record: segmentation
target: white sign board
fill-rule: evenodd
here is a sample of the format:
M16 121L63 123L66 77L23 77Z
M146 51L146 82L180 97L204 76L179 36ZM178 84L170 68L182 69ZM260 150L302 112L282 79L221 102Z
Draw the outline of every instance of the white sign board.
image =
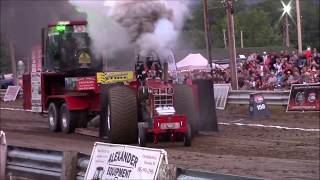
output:
M0 131L0 145L6 145L7 144L6 141L6 137L4 132L2 131Z
M156 179L158 171L163 159L167 157L165 150L159 149L145 148L133 146L125 145L112 144L96 142L93 149L88 167L85 176L85 180L95 180L118 179Z
M225 108L225 106L227 101L229 89L231 89L231 85L229 84L214 84L214 97L216 105L216 109L224 110Z
M32 111L35 112L40 112L42 111L41 96L41 73L31 73L31 97Z
M8 101L15 101L18 94L20 90L20 86L8 86L8 89L7 87L5 95L3 99L5 102Z

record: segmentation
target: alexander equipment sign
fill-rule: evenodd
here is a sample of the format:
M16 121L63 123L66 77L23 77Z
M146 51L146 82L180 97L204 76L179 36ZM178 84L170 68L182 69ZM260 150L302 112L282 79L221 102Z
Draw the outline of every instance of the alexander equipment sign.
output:
M96 142L94 146L93 150L85 177L85 180L95 180L118 179L156 179L159 168L161 164L162 160L166 155L166 153L164 150L158 149L145 148L133 146L121 145L104 143L100 143Z
M287 111L300 111L309 112L316 111L320 111L320 83L315 83L317 84L295 84L291 86L291 90L290 92L289 99L287 107Z

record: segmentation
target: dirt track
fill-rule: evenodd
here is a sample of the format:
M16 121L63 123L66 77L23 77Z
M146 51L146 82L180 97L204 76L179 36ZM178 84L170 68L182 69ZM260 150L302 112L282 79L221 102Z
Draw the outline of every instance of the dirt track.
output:
M183 147L181 143L163 143L156 145L148 144L152 147L163 148L167 150L169 157L169 162L180 167L240 175L259 177L270 179L319 179L319 171L320 135L318 131L289 130L273 128L240 126L233 123L252 124L258 124L280 126L292 128L319 129L319 114L287 114L283 107L271 108L272 116L269 118L254 120L248 118L246 106L238 106L236 107L230 107L225 111L218 111L219 123L231 123L228 125L219 125L219 132L212 133L208 135L200 135L196 136L191 147L187 148ZM68 135L60 133L51 133L47 131L46 118L37 114L29 112L18 111L0 110L0 129L6 129L8 143L12 145L42 148L47 148L59 150L77 150L90 155L93 143L100 139L74 134ZM21 101L11 103L5 103L1 102L1 107L10 107L21 108Z

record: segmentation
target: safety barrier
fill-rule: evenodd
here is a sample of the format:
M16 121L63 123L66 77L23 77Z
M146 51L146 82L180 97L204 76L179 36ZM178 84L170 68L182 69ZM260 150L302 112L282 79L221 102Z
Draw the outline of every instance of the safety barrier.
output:
M6 92L6 89L0 89L0 97L3 98Z
M6 89L0 89L0 99L2 100L5 95L6 91ZM24 91L20 90L18 95L22 97L23 96L23 92Z
M68 152L64 152L49 150L43 150L30 148L26 148L13 146L8 146L7 154L6 171L7 176L18 177L27 177L39 179L70 179L83 180L89 161L90 156L79 153L76 153L76 159L75 164L73 169L75 174L71 176L70 167L64 164L66 163L70 165L70 162L66 162L66 158L70 161L70 157L65 157L68 156ZM222 179L231 180L235 179L244 180L257 180L257 178L246 177L223 174L217 173L196 171L194 170L189 170L181 168L177 168L177 175L176 179L184 180L185 179Z
M229 91L227 102L229 104L249 104L250 94L253 93L260 93L264 98L266 102L266 104L271 105L287 105L290 92L289 90L283 91L258 91L242 90L234 91L236 90L233 90Z
M8 176L21 177L27 177L41 179L75 179L80 180L84 179L85 172L89 162L89 156L84 154L72 152L66 152L28 148L8 146L7 152L6 173ZM70 162L66 162L66 159L72 159L72 157L76 157L75 164L70 164ZM67 163L72 166L62 165ZM73 172L69 170L73 168Z

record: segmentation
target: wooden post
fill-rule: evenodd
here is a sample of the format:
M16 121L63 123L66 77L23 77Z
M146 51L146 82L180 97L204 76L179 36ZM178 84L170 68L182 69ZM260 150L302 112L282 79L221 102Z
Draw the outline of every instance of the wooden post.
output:
M225 2L227 18L228 37L229 53L229 57L230 61L229 64L231 72L231 85L233 90L238 90L238 82L237 71L236 54L235 41L234 28L233 9L232 0L226 0Z
M298 53L301 54L302 52L302 42L301 27L301 22L300 7L300 0L296 0L296 10L297 26L297 32L298 48Z
M224 47L227 48L227 44L226 35L226 29L223 29L223 37L224 43Z
M243 41L243 31L241 29L241 48L244 48Z
M67 180L76 179L77 173L77 167L78 153L73 151L68 151L63 153L62 170L61 176L60 179L63 180Z
M9 45L10 52L11 62L12 70L14 85L17 85L17 74L16 63L15 50L13 42L10 42Z
M208 62L210 69L210 74L213 79L213 75L212 58L211 46L210 32L210 26L208 16L208 7L207 0L203 0L203 5L204 11L203 9L204 21L204 26L205 34L206 46Z
M290 44L289 37L289 28L288 17L288 13L286 13L285 16L285 29L286 27L285 32L285 41L286 49L289 49Z
M2 131L0 131L0 179L6 179L6 171L5 173L6 167L7 151L7 146L6 142L5 133Z

